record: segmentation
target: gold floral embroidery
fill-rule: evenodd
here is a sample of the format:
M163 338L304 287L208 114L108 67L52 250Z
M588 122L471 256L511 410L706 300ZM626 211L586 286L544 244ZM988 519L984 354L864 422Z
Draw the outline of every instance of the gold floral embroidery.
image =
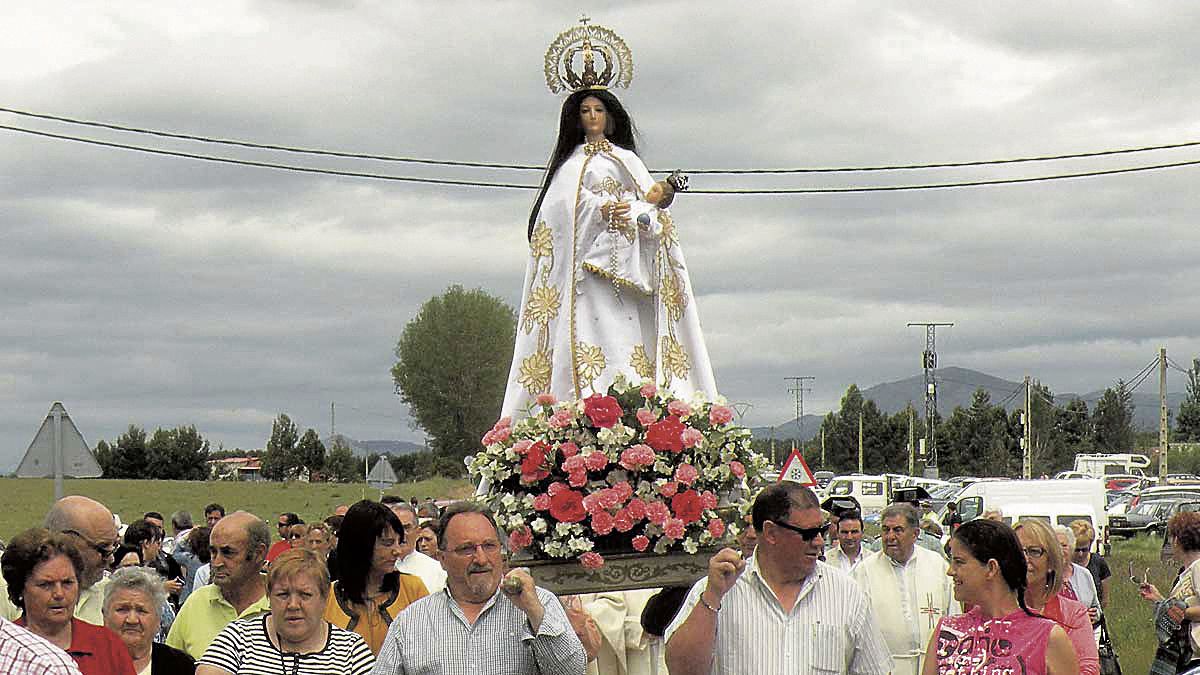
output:
M658 211L657 220L662 226L661 240L665 246L669 246L677 244L676 227L669 213L661 209Z
M634 291L645 296L650 294L649 292L631 281L616 275L606 269L602 268L590 263L582 263L582 269L609 281L620 288Z
M601 347L578 341L576 345L576 372L582 387L590 387L591 383L602 373L607 364L605 356Z
M630 363L635 373L644 379L653 380L655 376L655 368L654 364L647 355L644 345L638 344L633 349Z
M664 335L661 340L660 351L664 370L668 373L667 381L669 385L671 375L681 379L686 379L690 371L690 358L679 341L670 335Z
M531 255L535 260L545 257L552 257L553 253L553 239L549 228L544 221L539 221L533 231L530 241L530 251Z
M561 304L559 291L555 286L543 285L534 288L529 295L524 314L524 328L527 333L531 331L534 324L545 325L556 318Z
M607 176L601 182L599 187L601 193L610 195L614 197L620 197L623 191L623 185L611 176Z
M593 156L602 152L607 153L612 152L613 148L612 144L606 139L602 139L598 141L586 143L584 146L584 151L587 156Z
M661 298L669 317L670 321L675 322L679 321L688 303L686 292L681 279L670 266L663 266L667 268L661 270Z
M522 360L518 381L529 393L539 393L548 391L551 377L552 362L550 353L546 350L539 349Z

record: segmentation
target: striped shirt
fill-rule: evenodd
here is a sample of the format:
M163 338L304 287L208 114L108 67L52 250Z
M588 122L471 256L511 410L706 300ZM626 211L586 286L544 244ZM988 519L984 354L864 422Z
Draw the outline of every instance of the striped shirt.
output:
M266 625L269 614L233 621L218 634L197 664L212 666L235 675L278 675L283 672L298 675L369 675L374 664L373 655L360 635L328 624L327 642L320 651L312 653L282 653L269 639Z
M79 675L79 669L71 657L48 641L5 619L0 616L0 673L7 675Z
M803 583L792 611L786 612L762 575L755 555L748 562L747 568L723 598L717 620L711 675L776 675L809 674L886 675L893 667L889 651L864 594L850 577L821 561ZM706 576L695 583L665 635L667 642L689 616L707 585Z
M525 614L506 596L498 590L485 606L472 625L447 590L421 598L398 615L391 625L372 675L524 675L534 673L542 675L585 675L586 657L582 644L572 628L558 599L546 589L537 588L536 592L544 610L544 616L535 636Z

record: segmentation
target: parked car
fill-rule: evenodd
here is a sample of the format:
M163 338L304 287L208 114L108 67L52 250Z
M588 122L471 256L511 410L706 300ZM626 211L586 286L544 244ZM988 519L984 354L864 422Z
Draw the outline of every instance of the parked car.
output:
M1164 536L1160 556L1161 562L1171 562L1173 553L1173 546L1170 537ZM1175 508L1175 512L1193 512L1200 511L1200 501L1185 501L1177 504Z
M1151 534L1160 535L1164 533L1170 517L1181 510L1200 510L1200 502L1195 497L1185 496L1175 498L1148 500L1139 503L1123 515L1110 515L1109 524L1111 534L1128 538L1141 534Z

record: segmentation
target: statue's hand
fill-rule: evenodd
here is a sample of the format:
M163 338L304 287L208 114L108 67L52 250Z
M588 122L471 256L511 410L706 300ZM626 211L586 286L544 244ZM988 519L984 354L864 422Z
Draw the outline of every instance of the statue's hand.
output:
M629 216L630 206L628 203L616 201L608 201L603 204L600 209L603 220L608 223L615 224L627 224L630 220Z

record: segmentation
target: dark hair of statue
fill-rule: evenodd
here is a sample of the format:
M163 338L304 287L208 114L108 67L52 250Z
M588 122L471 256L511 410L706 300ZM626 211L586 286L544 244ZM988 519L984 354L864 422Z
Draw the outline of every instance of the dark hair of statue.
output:
M388 530L392 530L400 543L404 543L404 528L395 514L383 504L369 500L362 500L349 507L338 530L337 554L340 568L338 582L344 595L354 603L365 604L366 581L373 560L376 540ZM382 587L389 592L399 587L399 572L392 572L384 576Z
M597 89L583 89L572 94L564 101L560 114L558 135L541 187L530 214L527 235L530 239L543 201L557 171L573 152L585 139L580 116L580 107L583 100L589 96L594 96L604 104L608 120L606 136L610 142L635 153L637 131L632 119L617 98L609 90Z
M1019 539L1011 527L1003 523L980 518L961 524L952 536L952 540L958 541L982 564L986 565L989 560L996 560L1000 568L1001 574L1007 586L1016 592L1019 605L1027 614L1037 616L1026 606L1025 595L1027 584L1027 564Z

